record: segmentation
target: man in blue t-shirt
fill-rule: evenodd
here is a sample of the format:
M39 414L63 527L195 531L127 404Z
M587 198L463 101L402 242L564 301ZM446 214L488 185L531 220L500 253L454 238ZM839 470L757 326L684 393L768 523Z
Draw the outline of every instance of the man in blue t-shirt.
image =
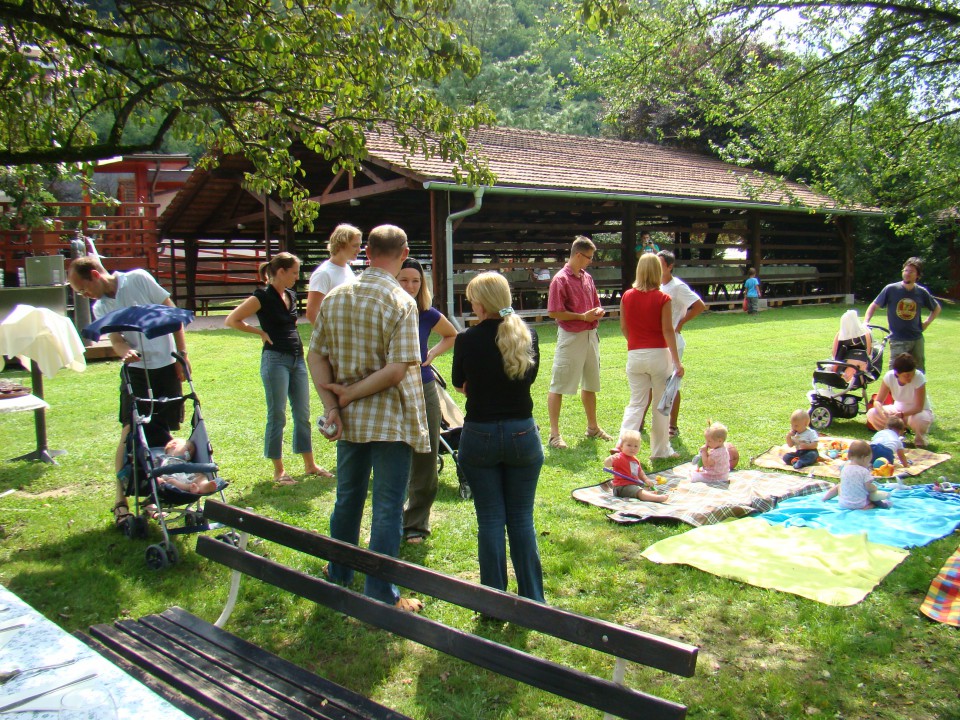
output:
M911 257L904 263L902 271L902 282L893 283L886 286L869 306L865 314L864 323L869 323L877 308L886 308L888 325L891 332L889 361L891 365L895 357L905 352L913 356L918 370L925 371L923 333L942 311L939 303L924 286L917 284L922 272L922 260L917 257ZM921 310L924 306L930 311L925 321L921 319Z

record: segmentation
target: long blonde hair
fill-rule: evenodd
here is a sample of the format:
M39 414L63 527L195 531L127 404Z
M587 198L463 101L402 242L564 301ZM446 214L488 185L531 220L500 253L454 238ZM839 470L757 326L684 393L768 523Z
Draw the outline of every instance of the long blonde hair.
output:
M662 269L659 258L656 254L650 253L644 253L638 260L636 271L636 276L633 287L641 291L649 291L655 289L659 289L662 276Z
M509 379L518 380L524 377L533 365L532 335L525 322L512 312L504 317L497 330L496 343L503 359L505 373ZM479 303L490 317L497 318L503 309L510 308L512 295L509 283L503 276L495 272L484 272L473 278L466 288L467 301Z

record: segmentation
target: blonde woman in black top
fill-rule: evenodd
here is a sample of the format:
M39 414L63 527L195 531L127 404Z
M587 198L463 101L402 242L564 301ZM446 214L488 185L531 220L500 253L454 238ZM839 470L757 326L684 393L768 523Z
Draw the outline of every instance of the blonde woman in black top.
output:
M286 471L282 456L283 433L286 421L286 405L289 397L294 424L293 451L303 457L305 474L331 477L330 473L316 464L313 454L309 404L310 386L301 339L296 327L297 315L297 295L292 289L299 277L300 260L290 253L282 252L260 266L259 273L266 286L257 290L226 317L225 325L239 331L258 335L262 342L261 366L260 371L265 391L267 410L264 447L264 455L272 461L274 481L284 486L297 483ZM245 321L254 314L258 316L259 326L250 325Z
M455 341L452 374L453 387L466 394L466 416L459 445L458 463L472 491L478 523L478 548L481 583L504 591L507 585L506 534L509 538L511 559L518 582L518 595L544 602L542 571L533 518L535 494L544 457L540 435L532 414L533 405L530 389L537 376L539 361L537 336L512 310L510 285L499 273L485 272L474 278L467 286L466 294L480 323L459 335Z

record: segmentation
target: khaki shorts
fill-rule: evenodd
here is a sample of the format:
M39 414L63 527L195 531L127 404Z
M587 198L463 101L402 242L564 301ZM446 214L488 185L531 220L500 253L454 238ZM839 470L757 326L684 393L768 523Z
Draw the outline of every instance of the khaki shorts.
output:
M563 395L575 395L579 387L588 392L600 392L599 337L596 329L574 333L558 327L558 333L551 382L548 392Z

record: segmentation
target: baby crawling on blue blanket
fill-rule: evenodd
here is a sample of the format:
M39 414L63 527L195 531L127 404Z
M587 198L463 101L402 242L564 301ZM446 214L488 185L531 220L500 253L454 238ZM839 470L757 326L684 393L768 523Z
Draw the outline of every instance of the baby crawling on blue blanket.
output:
M823 502L837 495L840 508L855 510L864 510L876 508L888 508L892 506L888 499L889 493L879 490L873 481L870 468L872 467L872 449L869 444L861 440L855 440L850 443L847 453L848 461L841 470L839 483L828 490L821 498Z

